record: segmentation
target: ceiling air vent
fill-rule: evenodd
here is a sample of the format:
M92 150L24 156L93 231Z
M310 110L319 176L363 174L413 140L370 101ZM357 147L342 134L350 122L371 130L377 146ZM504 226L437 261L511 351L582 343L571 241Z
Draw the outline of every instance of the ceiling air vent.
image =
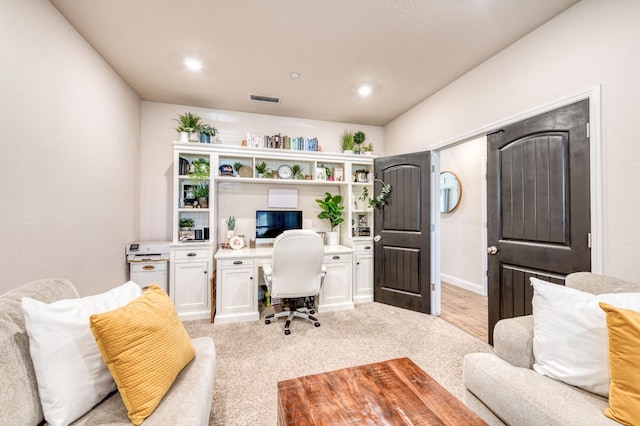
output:
M279 104L280 102L280 98L278 97L267 96L263 95L253 94L249 94L250 100L255 101L269 103L275 104Z

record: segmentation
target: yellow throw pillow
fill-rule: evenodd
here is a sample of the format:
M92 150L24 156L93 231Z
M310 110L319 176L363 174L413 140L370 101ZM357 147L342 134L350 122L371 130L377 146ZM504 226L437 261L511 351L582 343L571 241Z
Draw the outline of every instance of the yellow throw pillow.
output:
M601 302L600 307L606 312L609 344L609 361L611 378L609 400L609 406L604 413L607 417L627 425L636 424L640 416L640 313L632 310L618 308Z
M118 309L90 316L90 326L103 357L112 375L127 409L129 418L135 425L139 425L152 413L184 367L194 358L195 352L189 337L168 295L157 284L153 284L139 298Z

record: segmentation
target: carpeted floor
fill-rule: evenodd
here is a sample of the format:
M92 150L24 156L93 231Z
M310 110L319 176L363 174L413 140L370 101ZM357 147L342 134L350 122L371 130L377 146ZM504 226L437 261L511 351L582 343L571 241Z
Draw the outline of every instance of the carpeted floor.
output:
M235 324L212 324L206 320L185 322L185 326L191 337L211 336L216 344L217 360L214 399L210 425L276 425L277 382L286 379L406 356L412 360L458 398L463 398L462 365L464 354L474 352L491 352L490 346L449 324L439 318L377 303L356 305L353 310L316 314L322 325L318 328L303 320L295 319L291 327L291 335L285 336L283 332L284 318L267 326L262 320Z

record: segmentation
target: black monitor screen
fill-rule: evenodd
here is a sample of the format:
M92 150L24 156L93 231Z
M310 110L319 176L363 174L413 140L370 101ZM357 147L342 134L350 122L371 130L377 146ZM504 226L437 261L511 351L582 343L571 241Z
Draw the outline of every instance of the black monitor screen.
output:
M302 229L302 211L282 211L268 210L266 211L260 210L256 212L256 239L272 239L276 237L286 230L293 229Z

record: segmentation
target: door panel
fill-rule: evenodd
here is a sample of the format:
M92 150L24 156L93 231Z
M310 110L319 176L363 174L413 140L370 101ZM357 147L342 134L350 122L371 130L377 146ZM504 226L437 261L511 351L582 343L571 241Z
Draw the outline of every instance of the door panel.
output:
M564 284L564 277L571 272L591 270L591 255L587 240L590 231L589 142L587 130L589 113L588 99L511 125L488 135L488 157L487 184L488 206L488 245L497 249L496 253L488 256L489 340L491 344L494 325L499 319L530 314L532 295L529 278L533 276L559 284Z
M374 160L375 177L392 187L386 206L374 211L374 235L380 236L380 240L374 243L374 300L380 302L421 312L430 313L430 191L430 152L422 152L382 158ZM382 185L381 181L375 181L374 193L379 194Z

